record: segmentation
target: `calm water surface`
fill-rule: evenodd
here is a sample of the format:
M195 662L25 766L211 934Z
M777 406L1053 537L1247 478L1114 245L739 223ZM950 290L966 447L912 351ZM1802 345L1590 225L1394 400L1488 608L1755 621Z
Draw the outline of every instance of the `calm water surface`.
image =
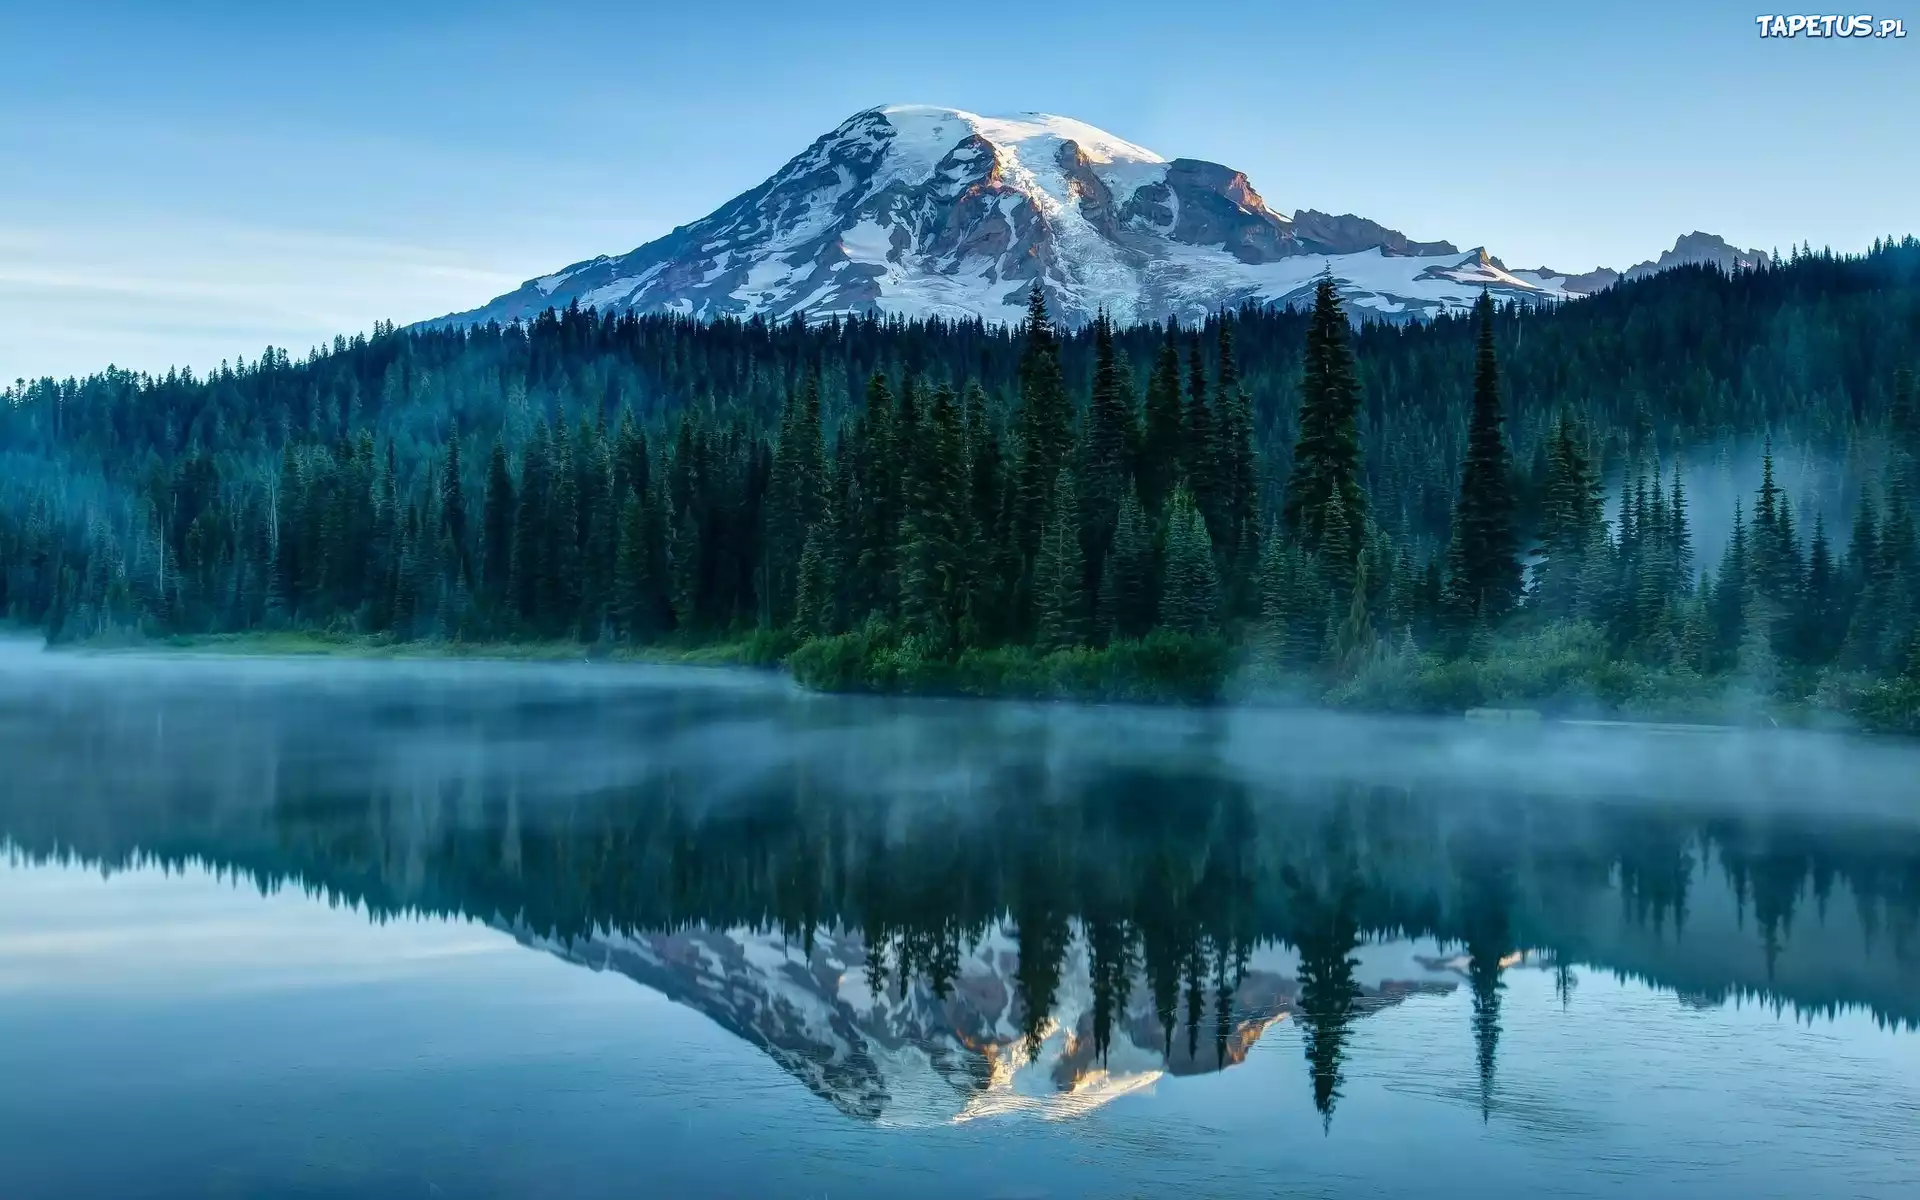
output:
M819 698L759 676L624 667L68 658L0 648L0 1196L898 1196L1920 1196L1920 754L1910 747L1807 737L1473 728L1460 723Z

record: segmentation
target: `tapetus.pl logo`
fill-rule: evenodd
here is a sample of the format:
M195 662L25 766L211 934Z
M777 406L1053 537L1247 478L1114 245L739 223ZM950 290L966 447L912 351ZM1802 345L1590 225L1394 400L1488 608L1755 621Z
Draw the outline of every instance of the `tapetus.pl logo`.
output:
M1844 15L1780 15L1764 14L1754 17L1761 38L1805 38L1897 39L1906 37L1903 20L1898 18L1879 18L1866 14Z

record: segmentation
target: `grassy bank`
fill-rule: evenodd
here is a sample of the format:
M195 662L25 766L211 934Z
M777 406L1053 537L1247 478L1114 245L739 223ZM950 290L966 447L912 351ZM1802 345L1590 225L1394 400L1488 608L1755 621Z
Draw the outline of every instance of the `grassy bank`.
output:
M197 635L176 635L161 639L97 640L70 644L62 648L83 653L149 652L157 650L204 655L352 658L363 659L471 659L554 662L612 661L711 666L778 667L793 646L789 638L756 632L729 639L661 643L638 647L567 640L396 640L385 636L309 630L281 630Z
M820 691L1202 704L1219 700L1233 659L1225 640L1157 632L1137 641L1120 641L1100 649L1080 647L1042 654L1023 647L966 650L955 659L934 655L912 637L900 637L878 623L851 633L807 641L791 654L787 663L798 683Z
M965 651L956 658L941 657L883 625L806 642L786 662L799 684L819 691L1190 704L1308 705L1354 711L1441 715L1480 709L1532 710L1545 716L1765 727L1854 728L1883 733L1920 734L1920 681L1877 681L1836 671L1795 675L1737 672L1708 676L1686 669L1625 660L1609 652L1603 630L1575 622L1487 637L1456 658L1422 652L1408 644L1380 643L1334 671L1293 669L1264 657L1256 648L1162 632L1100 648L1073 648L1043 654L1019 647Z
M848 633L800 642L788 635L763 632L635 647L564 640L492 641L397 641L383 636L295 630L171 637L154 641L90 642L68 648L88 653L164 650L209 655L578 662L584 660L787 669L801 686L820 692L1201 705L1217 703L1311 705L1361 712L1450 715L1481 708L1534 710L1546 716L1741 725L1841 728L1920 735L1920 680L1875 681L1832 671L1796 679L1735 673L1712 676L1611 657L1600 630L1576 622L1489 638L1461 657L1444 657L1382 642L1338 672L1290 670L1226 639L1157 632L1139 640L1039 653L1023 646L968 650L948 658L881 623Z

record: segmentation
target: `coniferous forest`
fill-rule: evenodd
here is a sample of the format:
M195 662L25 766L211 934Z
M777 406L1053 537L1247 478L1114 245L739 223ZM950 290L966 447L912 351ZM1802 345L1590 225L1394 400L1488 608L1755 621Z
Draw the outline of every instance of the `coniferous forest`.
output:
M1355 328L1326 281L1309 311L1240 309L1199 326L1056 328L1037 289L1021 327L847 319L712 323L566 309L523 324L374 330L293 359L279 349L215 372L16 382L0 407L0 612L62 644L276 632L351 645L532 643L616 654L719 649L741 661L786 663L817 688L1131 699L1263 698L1438 712L1487 705L1698 717L1840 715L1878 729L1920 730L1920 396L1920 242L1910 237L1853 257L1803 249L1759 272L1677 269L1556 308L1479 304L1470 316ZM1703 479L1732 485L1712 510L1694 500Z

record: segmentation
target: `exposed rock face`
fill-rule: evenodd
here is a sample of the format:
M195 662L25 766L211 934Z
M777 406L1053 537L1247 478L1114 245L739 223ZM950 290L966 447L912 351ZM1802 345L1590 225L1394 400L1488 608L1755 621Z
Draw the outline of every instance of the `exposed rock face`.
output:
M1290 218L1271 208L1243 173L1217 163L1159 155L1071 118L1029 113L1003 119L928 106L893 106L856 113L759 185L707 216L626 254L573 264L447 322L523 319L571 303L600 310L779 319L845 314L1017 322L1031 286L1041 285L1057 318L1081 324L1103 309L1122 322L1173 317L1188 322L1241 303L1288 304L1306 299L1323 273L1333 278L1357 319L1401 320L1466 309L1485 288L1503 300L1558 301L1589 294L1622 278L1614 272L1509 271L1482 249L1463 253L1447 241L1417 241L1365 218L1300 208ZM1659 259L1630 269L1627 278L1687 262L1750 262L1755 255L1696 232Z
M1357 253L1377 246L1391 255L1422 256L1458 255L1460 251L1448 241L1415 242L1401 233L1352 214L1336 216L1309 209L1296 211L1292 218L1294 226L1301 234L1325 247L1329 254Z
M1161 156L1072 119L1036 114L994 119L948 109L896 105L855 114L763 183L704 218L626 254L576 263L449 321L512 320L571 303L606 310L682 313L701 318L869 313L1013 322L1024 313L1026 291L1038 281L1059 318L1082 323L1103 307L1121 320L1194 319L1240 302L1284 303L1306 296L1323 271L1333 276L1359 314L1395 319L1469 306L1484 286L1504 296L1559 299L1565 293L1509 275L1445 242L1419 242L1363 218L1302 210L1290 218L1272 210L1243 173L1215 163Z
M1725 271L1758 269L1772 264L1771 255L1758 249L1740 250L1718 235L1696 231L1679 237L1672 249L1661 253L1657 259L1636 264L1623 272L1603 267L1585 273L1565 274L1545 267L1513 272L1518 277L1579 296L1591 295L1624 280L1630 281L1679 267L1693 265L1713 265Z

